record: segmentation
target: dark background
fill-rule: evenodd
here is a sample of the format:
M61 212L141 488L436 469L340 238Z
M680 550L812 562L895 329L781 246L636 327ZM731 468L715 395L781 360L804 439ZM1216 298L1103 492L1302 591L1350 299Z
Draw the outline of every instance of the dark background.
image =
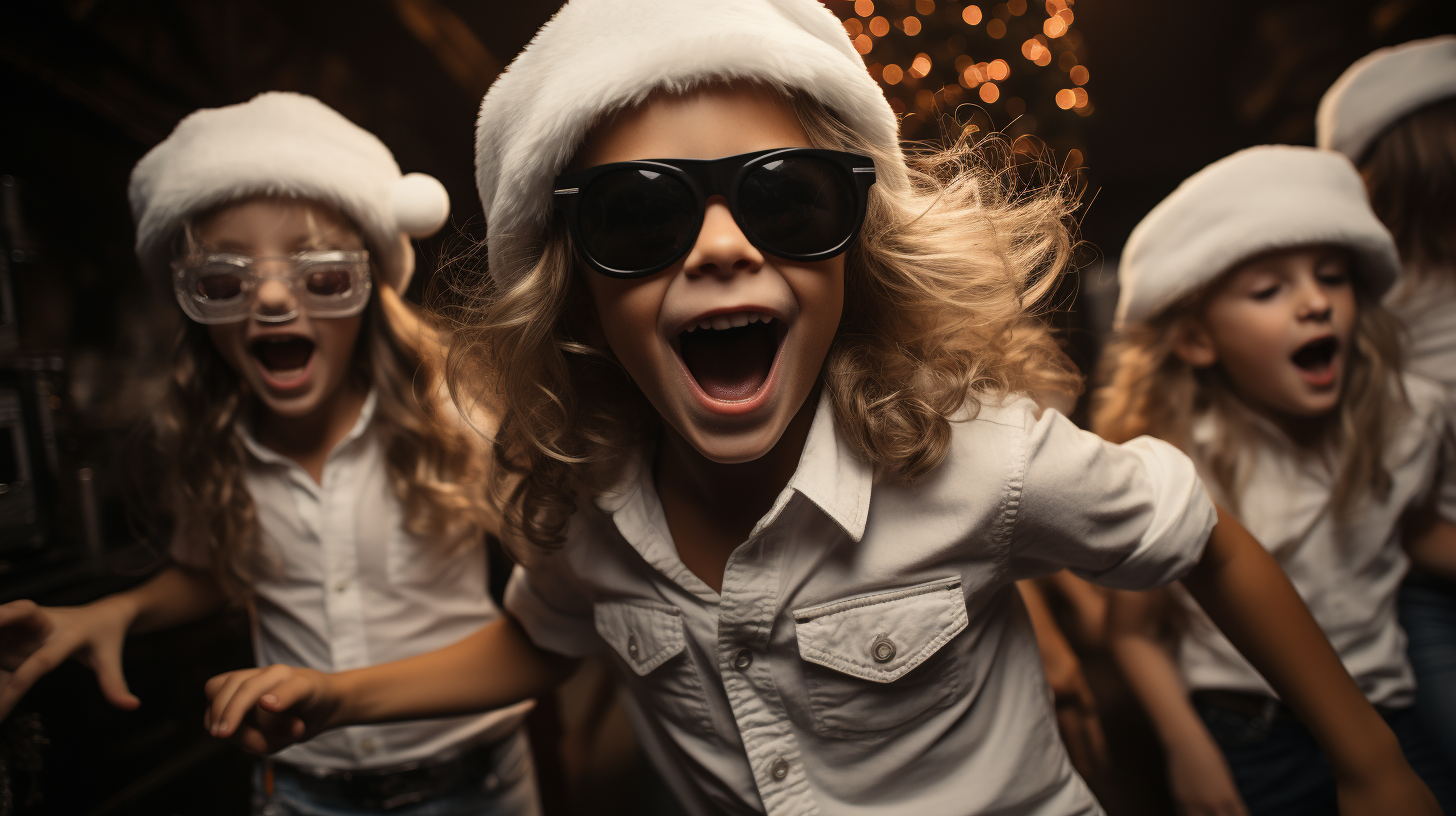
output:
M124 510L126 436L154 406L178 315L168 292L142 278L135 264L125 186L131 166L187 113L278 89L313 94L386 142L404 170L426 172L443 181L453 201L452 226L425 243L410 295L418 301L440 259L462 251L482 231L471 162L474 112L491 81L559 3L431 0L8 0L0 5L0 246L7 254L15 311L12 367L43 366L58 440L43 538L0 550L0 600L33 596L52 603L80 602L138 579L159 563ZM1057 66L1032 71L1017 49L1028 34L996 40L959 21L964 1L919 7L913 0L878 0L874 13L898 22L915 12L925 19L918 41L894 31L865 56L867 63L930 47L919 42L960 43L979 61L1000 56L1013 66L1005 97L993 105L969 99L987 126L1037 136L1060 158L1077 149L1086 191L1082 223L1085 267L1068 285L1070 343L1079 362L1090 366L1113 294L1107 268L1136 221L1190 173L1239 148L1265 142L1313 143L1313 115L1320 95L1347 65L1373 48L1456 30L1456 2L1427 0L1177 3L1148 0L1082 0L1073 4L1076 57L1090 72L1091 113L1077 115L1051 106ZM70 664L36 688L25 715L0 726L0 814L219 814L243 802L246 760L200 733L201 678L248 662L245 632L235 620L214 620L133 643L127 673L148 705L129 715L107 709L85 670ZM95 474L101 551L87 551L76 473L85 466ZM1048 15L1037 1L1016 14L986 1L984 14L1033 31ZM935 138L945 122L924 116L906 127L916 139ZM1013 91L1033 116L1018 123L1006 103ZM858 16L851 0L825 0L843 19ZM908 81L888 90L913 101ZM36 747L41 727L50 745Z

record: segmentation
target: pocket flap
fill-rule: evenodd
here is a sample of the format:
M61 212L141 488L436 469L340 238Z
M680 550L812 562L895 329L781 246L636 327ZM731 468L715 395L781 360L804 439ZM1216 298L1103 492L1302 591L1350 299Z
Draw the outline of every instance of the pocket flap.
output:
M594 604L594 618L597 631L639 676L643 677L685 649L685 638L680 608L665 603L642 599L600 602Z
M802 659L863 679L883 683L895 681L918 666L968 626L968 619L960 577L935 581L906 588L817 605L794 611L797 642Z

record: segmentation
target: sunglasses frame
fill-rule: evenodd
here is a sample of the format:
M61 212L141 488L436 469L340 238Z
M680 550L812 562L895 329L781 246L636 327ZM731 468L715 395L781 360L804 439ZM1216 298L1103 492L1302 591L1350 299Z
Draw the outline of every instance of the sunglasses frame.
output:
M774 256L794 261L819 261L843 253L858 235L866 214L869 187L876 181L874 163L870 157L854 153L814 148L791 147L750 152L716 159L657 159L608 163L557 176L553 186L553 203L564 217L578 256L596 271L612 278L631 279L649 276L670 267L690 251L702 226L708 198L714 195L724 195L735 222L753 246ZM697 229L693 238L666 260L643 269L615 269L590 256L580 231L579 208L583 193L599 176L627 168L641 168L672 176L685 185L695 196ZM769 162L791 156L810 156L826 160L845 172L857 191L853 227L842 241L830 249L808 254L779 252L757 239L738 217L738 190L749 173Z

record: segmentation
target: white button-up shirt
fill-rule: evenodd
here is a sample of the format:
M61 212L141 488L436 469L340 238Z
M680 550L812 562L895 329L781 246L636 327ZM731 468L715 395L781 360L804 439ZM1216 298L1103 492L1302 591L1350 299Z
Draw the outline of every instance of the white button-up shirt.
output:
M912 814L916 816L981 813L1090 814L1101 811L1068 760L1054 721L1035 638L1013 582L1066 567L1111 587L1146 588L1172 581L1197 561L1216 517L1188 458L1167 444L1146 438L1116 447L1082 431L1053 410L1039 418L1028 399L984 407L974 420L954 423L951 454L937 470L911 487L875 482L872 471L838 438L828 400L820 401L795 475L728 561L720 595L686 568L673 544L649 469L640 460L617 489L580 508L571 520L564 549L529 571L514 572L506 606L541 647L574 656L608 648L626 681L628 708L640 739L685 806L696 814Z
M1404 325L1405 367L1409 371L1437 382L1445 388L1449 397L1456 397L1456 270L1439 268L1428 271L1419 282L1399 284L1386 299L1385 303Z
M1391 479L1390 495L1382 502L1367 493L1342 524L1330 502L1337 475L1325 457L1302 453L1274 426L1258 423L1263 442L1251 461L1246 485L1238 498L1239 517L1247 529L1278 561L1370 703L1401 709L1413 703L1415 684L1395 606L1397 590L1410 565L1402 545L1402 519L1407 511L1433 499L1439 516L1456 523L1456 476L1448 466L1441 476L1443 462L1449 462L1450 419L1441 387L1430 381L1407 374L1404 384L1413 412L1401 420L1383 454ZM1188 626L1178 647L1179 665L1191 690L1221 689L1275 696L1275 692L1185 593L1178 593L1188 612ZM1211 444L1213 424L1204 420L1195 427L1195 444Z
M376 399L371 392L353 429L331 450L318 483L298 464L260 444L245 427L239 429L249 455L245 479L256 508L263 550L276 569L254 585L253 639L258 666L280 663L330 672L350 670L425 653L456 642L497 618L500 613L488 594L484 545L473 541L451 543L423 539L405 530L403 506L388 479L383 447L372 424ZM307 766L349 769L389 766L430 757L473 741L502 738L519 725L530 703L486 714L333 730L277 753L278 759ZM178 539L172 552L180 563L203 566L207 558Z

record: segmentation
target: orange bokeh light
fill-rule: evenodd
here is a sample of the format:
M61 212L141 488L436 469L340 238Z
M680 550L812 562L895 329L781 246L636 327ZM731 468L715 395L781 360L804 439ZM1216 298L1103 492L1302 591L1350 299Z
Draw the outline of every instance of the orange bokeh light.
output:
M874 3L870 0L856 0L854 6L854 10L857 15L861 17L870 17L874 12Z
M1009 64L1004 60L999 58L989 63L987 71L990 79L999 81L1004 80L1009 76L1010 72Z
M920 15L927 16L933 13L936 7L935 0L916 0L915 6L916 10Z
M1043 24L1043 33L1050 38L1058 38L1067 33L1068 28L1065 22L1059 17L1049 17Z
M1071 172L1081 167L1084 161L1084 157L1080 150L1073 149L1068 152L1063 168L1065 172Z
M1050 50L1043 49L1037 56L1034 62L1036 65L1044 67L1050 64L1052 58Z
M1074 107L1079 108L1085 107L1089 103L1089 98L1085 89L1079 87L1071 89L1074 97Z
M913 77L920 78L925 76L930 73L932 66L932 62L930 58L927 54L921 53L916 56L912 62L909 72Z
M989 36L994 39L999 39L1005 36L1007 32L1007 27L1005 23L999 19L993 19L987 23L986 31Z
M999 89L994 82L986 82L980 86L979 95L983 102L989 103L993 103L999 98L1000 94Z
M1090 72L1085 66L1079 65L1072 68L1069 73L1072 82L1078 85L1084 85L1090 80Z
M863 33L863 25L859 19L855 18L851 18L843 22L845 30L851 39L857 37Z
M1007 3L1008 8L1012 15L1019 16L1024 15L1027 9L1027 4L1026 0L1011 0Z
M916 95L916 104L918 109L922 111L928 111L934 107L934 92L928 89L920 89Z
M980 23L983 18L982 10L977 5L971 5L966 7L962 13L962 19L969 25L976 25Z
M913 16L907 16L903 21L902 25L905 33L910 36L914 36L920 33L922 29L922 25L919 19Z
M876 16L870 21L869 28L869 32L876 37L883 37L889 32L890 26L889 22L884 16Z
M1075 105L1076 98L1071 89L1062 89L1057 92L1055 100L1058 107L1065 110L1070 109Z
M883 82L888 85L896 85L903 79L903 70L897 65L893 64L889 64L884 67L882 75Z
M869 36L865 34L861 34L855 37L853 43L856 50L861 56L866 55L872 50L873 42Z

